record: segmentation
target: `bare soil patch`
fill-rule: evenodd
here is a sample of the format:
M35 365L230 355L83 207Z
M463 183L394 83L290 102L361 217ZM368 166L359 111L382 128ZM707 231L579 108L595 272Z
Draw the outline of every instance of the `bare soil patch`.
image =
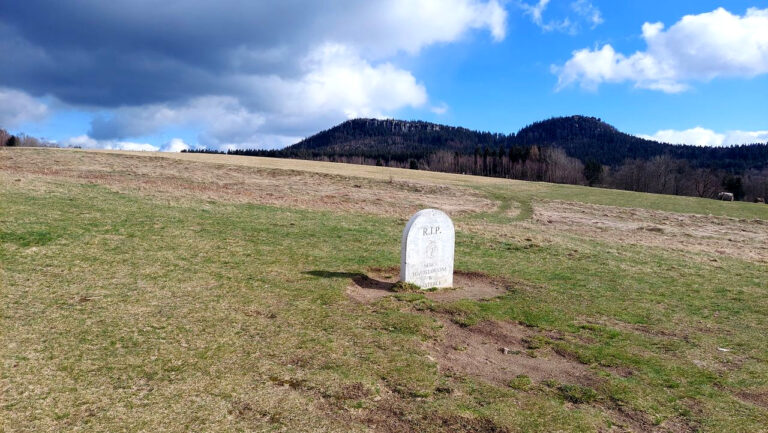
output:
M473 326L463 327L440 315L434 315L444 326L440 340L424 343L443 371L479 378L496 385L507 386L511 380L520 375L528 376L532 381L554 380L564 383L587 385L596 383L597 379L587 366L560 354L547 347L538 347L535 342L544 334L535 330L512 322L486 321ZM448 302L463 299L484 300L502 295L508 291L511 284L504 280L490 277L481 273L455 271L454 276L455 288L431 292L423 291L424 296L433 301ZM373 269L366 275L355 276L347 290L348 295L358 302L369 303L397 293L391 290L399 276L399 267L380 269ZM546 337L558 338L555 334Z
M603 429L599 431L615 433L621 432L644 433L692 433L698 431L698 426L694 423L681 417L674 417L667 419L660 423L656 422L652 417L645 413L621 406L603 407L608 412L615 423L610 429Z
M768 262L768 225L765 221L667 212L635 208L626 208L570 202L554 201L545 201L534 204L534 220L542 226L560 232L564 232L627 244L647 245L696 252L702 252L760 262Z
M586 365L559 353L548 346L540 347L535 343L542 337L558 339L557 335L549 334L511 322L495 321L486 321L470 327L463 327L441 317L443 330L441 339L425 342L424 346L435 359L442 371L450 374L477 378L498 386L509 386L513 381L522 377L529 379L533 386L550 381L555 383L595 388L599 387L602 379ZM674 417L659 423L646 413L619 406L607 401L599 401L592 404L601 408L612 421L614 426L603 431L614 432L688 433L698 428L689 420L679 417Z
M469 377L502 387L509 387L516 381L531 382L528 391L535 392L550 385L580 386L592 389L600 387L602 380L589 366L555 349L555 345L544 343L563 339L555 332L546 332L511 322L499 321L485 321L472 326L462 326L452 321L449 316L421 309L421 314L430 314L443 325L436 339L423 342L423 346L444 374L454 377ZM440 425L449 431L484 432L508 431L489 420L481 418L451 417L444 418L435 414L427 420L406 417L398 405L398 399L381 402L363 416L362 421L377 431L387 432L402 431L420 431L424 422L431 426ZM620 432L688 433L696 430L696 426L684 418L674 417L659 423L647 414L601 400L590 404L601 408L612 421L612 427L600 431ZM454 279L457 289L422 293L433 301L453 301L461 299L483 300L502 295L511 287L510 282L491 278L481 273L455 272ZM397 293L391 290L399 276L399 267L371 269L368 273L354 276L346 292L356 301L366 304ZM611 369L612 373L625 377L633 373L627 369Z
M407 406L401 401L393 399L381 402L375 409L368 411L361 420L376 432L387 433L417 432L432 431L462 433L507 433L512 431L507 428L496 424L491 420L486 418L455 415L446 415L435 413L420 417L409 416Z
M763 408L768 409L768 389L763 391L743 391L736 393L736 396L743 401L759 406Z
M493 278L483 274L474 272L454 271L454 288L432 291L421 292L428 298L435 301L453 301L463 299L481 300L493 298L505 294L510 287L510 283L500 278ZM399 278L399 267L390 268L375 268L370 270L367 275L355 275L347 289L348 296L361 303L369 303L398 292L393 291L393 287Z
M448 320L441 320L443 324L443 338L438 341L431 341L424 344L443 370L479 378L491 383L507 387L511 380L522 375L529 377L534 383L546 380L555 380L561 383L585 385L594 385L598 380L587 366L565 357L547 348L530 350L531 344L541 333L516 323L495 321L486 321L470 327L462 327Z

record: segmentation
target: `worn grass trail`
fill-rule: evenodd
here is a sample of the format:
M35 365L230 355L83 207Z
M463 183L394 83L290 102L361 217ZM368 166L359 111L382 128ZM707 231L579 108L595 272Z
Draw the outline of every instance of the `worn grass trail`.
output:
M732 203L706 199L595 188L586 188L579 186L520 181L488 177L463 175L435 172L311 161L255 157L244 158L239 156L186 153L153 153L106 151L111 154L136 156L239 166L284 170L294 170L331 175L350 176L380 180L403 179L437 184L464 185L474 187L491 187L484 190L509 199L527 201L534 196L538 199L564 200L612 206L634 207L664 211L744 218L757 218L768 219L768 212L763 205L743 202ZM90 153L102 153L97 150Z
M513 289L503 297L482 301L433 302L418 294L402 294L365 305L353 302L344 294L351 276L399 263L399 238L404 223L401 217L182 198L46 175L8 175L0 170L0 424L2 431L626 431L765 431L768 424L768 291L765 262L594 239L537 226L529 217L539 200L565 199L626 206L641 206L646 198L608 191L522 183L518 189L482 184L478 189L500 204L500 211L457 216L458 226L504 225L506 232L458 231L456 268L510 279ZM563 357L588 369L596 380L586 388L552 380L489 384L469 374L447 371L434 361L423 342L442 338L441 319L470 329L489 320L519 324L538 336L520 357ZM766 217L752 206L727 208L716 202L718 211ZM675 211L674 196L649 206ZM710 203L695 202L694 212L705 212Z

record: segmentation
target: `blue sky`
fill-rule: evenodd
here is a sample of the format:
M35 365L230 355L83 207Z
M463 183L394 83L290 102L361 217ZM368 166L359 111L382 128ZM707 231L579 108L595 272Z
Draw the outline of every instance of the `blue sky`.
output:
M161 6L149 0L75 1L30 0L0 3L0 48L8 61L0 71L0 127L56 141L64 145L153 150L178 150L189 147L230 148L277 148L353 117L388 117L423 120L509 134L534 121L554 116L581 114L599 117L623 131L670 142L713 145L768 141L768 1L661 1L627 2L587 0L419 0L308 2L300 0L250 2L245 0L169 2Z

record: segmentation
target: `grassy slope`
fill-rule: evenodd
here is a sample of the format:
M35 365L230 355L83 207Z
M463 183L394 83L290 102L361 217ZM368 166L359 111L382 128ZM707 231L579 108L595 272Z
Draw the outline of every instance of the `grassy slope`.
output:
M705 199L594 188L587 188L578 186L520 181L486 177L391 168L311 161L253 157L244 158L239 156L184 153L164 153L160 154L146 153L108 151L115 154L142 155L148 157L160 157L190 161L231 164L267 168L301 170L329 174L387 180L391 178L452 184L467 185L483 189L496 199L529 202L532 198L539 199L565 200L604 205L642 208L666 211L743 218L755 218L768 219L768 212L764 205L740 202L734 203Z
M0 176L0 255L2 286L0 429L7 431L253 431L362 431L380 421L376 413L407 419L415 431L485 431L505 427L513 431L593 431L610 427L610 406L639 412L661 426L677 421L709 431L762 431L768 423L768 410L742 397L768 393L768 291L765 265L726 258L714 264L695 255L568 236L536 245L459 232L456 268L510 277L518 282L516 291L490 302L463 301L437 305L411 295L366 306L349 302L344 293L349 274L398 263L401 222L393 218L211 202L169 202L63 180L34 179L17 182ZM418 343L438 334L437 321L413 308L423 308L450 313L457 322L469 324L488 318L517 321L538 329L561 332L565 339L545 342L588 365L604 379L592 404L568 404L554 383L537 384L529 391L493 387L473 380L442 375ZM721 214L743 218L766 217L765 209L754 206L552 185L482 180L477 187L503 202L522 206L543 198ZM344 167L347 172L384 179L392 172ZM440 179L444 175L404 172L425 179ZM627 378L611 373L619 367L633 372ZM453 176L452 181L472 184L474 178ZM501 214L484 216L498 222Z

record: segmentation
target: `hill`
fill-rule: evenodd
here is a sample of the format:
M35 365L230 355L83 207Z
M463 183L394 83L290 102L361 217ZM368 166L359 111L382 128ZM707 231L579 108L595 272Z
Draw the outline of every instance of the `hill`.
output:
M221 155L0 148L0 385L0 429L17 432L100 431L185 431L388 432L759 432L768 424L768 287L764 281L768 252L768 206L382 167ZM427 206L448 211L456 226L456 271L467 285L438 292L392 292L391 279L398 274L401 235L408 216ZM490 282L492 292L471 291Z
M564 149L567 154L584 162L593 160L605 165L617 166L628 159L641 159L648 160L657 156L665 155L675 159L684 160L696 167L731 170L739 172L750 169L762 169L768 166L768 143L718 147L708 147L662 143L645 139L622 132L598 118L581 116L571 116L553 118L524 127L515 135L515 145L529 146L536 145L558 147Z
M282 153L299 155L307 153L312 155L331 156L360 156L393 160L422 159L431 154L440 151L471 153L477 148L497 148L501 145L508 148L514 141L514 136L474 131L465 128L442 125L421 121L406 121L390 119L354 119L342 123L334 127L316 134L284 149Z
M477 151L489 150L497 153L500 148L506 152L514 146L529 148L533 146L555 147L564 149L567 155L585 162L592 160L604 165L616 166L628 159L650 159L656 156L667 155L673 158L689 161L693 166L738 171L750 169L761 169L768 166L768 144L758 144L724 147L704 147L661 143L624 133L597 118L583 116L554 117L526 126L516 133L509 135L478 131L420 121L361 119L350 120L314 135L286 148L280 153L284 156L299 156L304 155L334 157L347 157L358 156L390 160L427 159L429 155L441 151L465 154L473 154Z

